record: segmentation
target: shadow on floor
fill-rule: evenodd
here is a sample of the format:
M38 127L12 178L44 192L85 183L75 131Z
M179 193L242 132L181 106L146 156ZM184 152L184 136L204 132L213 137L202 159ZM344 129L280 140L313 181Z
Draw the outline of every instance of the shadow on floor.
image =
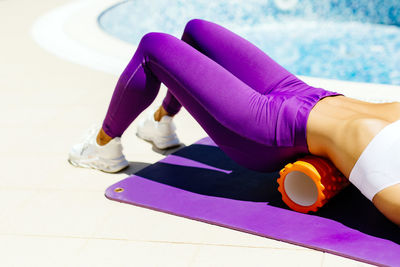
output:
M176 164L158 162L137 172L136 175L158 182L196 193L206 195L245 201L264 202L269 205L285 209L289 209L283 202L277 189L278 185L276 180L279 176L279 172L265 173L252 171L238 165L217 147L202 145L191 145L175 152L174 156L187 159L220 169L233 171L228 174L223 172L201 167L184 166L180 163ZM384 217L369 200L364 197L354 186L350 185L331 200L317 212L311 214L337 221L349 227L370 235L390 240L400 245L400 228Z
M129 167L126 168L120 171L120 173L124 173L128 175L130 175L134 174L147 167L151 165L150 163L140 162L136 162L130 161L129 163ZM168 149L162 149L164 150L159 149L153 144L152 150L155 152L166 156L171 154L181 149L182 148L186 147L185 144L181 143L179 145Z
M129 163L129 167L126 168L120 171L119 173L124 173L128 175L130 175L134 174L143 169L151 165L151 163L139 162L134 162L130 161Z
M158 149L152 142L152 151L157 152L155 153L161 154L166 156L171 154L177 151L186 146L185 144L181 143L179 145L172 147L168 149Z

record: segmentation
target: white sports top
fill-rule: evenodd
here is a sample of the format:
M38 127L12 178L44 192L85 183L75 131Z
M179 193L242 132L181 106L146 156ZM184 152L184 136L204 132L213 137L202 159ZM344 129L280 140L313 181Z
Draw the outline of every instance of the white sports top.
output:
M375 136L362 153L352 170L349 177L350 182L354 184L361 192L365 196L372 201L375 194L385 188L395 184L400 183L400 120L386 126Z

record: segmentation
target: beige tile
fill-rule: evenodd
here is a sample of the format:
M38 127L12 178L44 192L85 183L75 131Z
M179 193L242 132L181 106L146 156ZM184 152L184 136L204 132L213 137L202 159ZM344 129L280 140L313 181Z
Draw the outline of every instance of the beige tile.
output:
M108 209L106 218L97 230L94 235L97 238L115 238L132 240L161 241L169 241L183 243L181 242L192 243L200 243L203 239L202 235L205 231L201 231L202 227L197 226L201 223L188 220L183 218L130 205L107 200L111 203Z
M4 188L0 186L0 233L9 233L9 228L8 228L1 224L1 221L9 220L11 216L16 216L17 211L21 209L28 204L28 200L33 196L34 192L33 190L11 190L8 188Z
M81 137L93 124L100 124L105 116L106 110L106 106L100 105L77 105L73 105L60 107L54 111L57 115L55 119L51 122L51 126L57 129L63 130L63 136L66 137L70 136L77 138Z
M22 127L42 127L56 119L56 113L59 109L53 105L35 105L31 103L26 105L20 103L17 105L11 105L5 108L1 108L0 111L6 112L8 114L12 114L12 116L4 116L2 119L2 126L6 128L13 127L19 128Z
M321 266L323 256L322 252L311 250L300 250L265 248L252 248L244 247L222 246L214 246L206 245L201 247L191 267L203 266L214 267L221 267L225 266L229 267L238 266L238 267L245 266L289 266L287 267L298 266L317 267Z
M54 189L60 190L75 191L89 191L93 192L104 193L107 188L113 184L127 177L126 173L112 174L106 173L96 170L83 168L79 168L72 166L68 163L65 163L65 169L56 177L51 178L47 180L43 188L51 190Z
M35 236L3 235L0 234L0 253L1 257L0 262L0 266L19 267L29 266L31 267L70 266L67 263L78 255L80 250L84 247L86 240L82 239L50 237Z
M108 200L110 202L104 210L107 214L106 218L93 235L97 238L114 238L134 240L160 241L165 242L169 241L174 242L196 244L209 244L233 246L261 247L268 248L280 248L302 250L306 250L305 248L274 240L245 233L185 218L131 205Z
M0 187L6 188L33 189L39 188L48 186L46 182L56 180L60 176L68 175L68 171L71 169L65 158L67 157L47 156L38 155L34 157L31 155L20 154L22 155L16 155L0 156L0 160L5 165L2 170L2 177L0 180Z
M104 206L105 202L104 197L102 192L68 191L55 190L51 191L47 190L37 191L25 201L23 205L16 208L5 213L0 223L0 229L5 229L7 233L33 235L50 235L66 237L88 237L92 236L94 229L105 219Z
M90 169L77 168L71 165L67 161L67 153L64 155L56 155L52 156L40 155L19 155L0 156L0 161L4 163L0 183L0 188L9 189L25 189L56 190L99 191L103 191L111 184L128 176L124 173L116 174L110 174Z
M69 260L68 266L119 266L123 267L134 266L143 266L154 267L159 266L184 267L189 266L195 256L198 246L194 245L154 242L142 242L119 240L90 240L78 256Z
M92 122L82 129L76 130L71 130L66 127L63 128L55 126L49 123L41 127L26 127L22 125L20 126L5 128L0 134L0 138L7 141L2 146L2 151L8 155L18 156L19 155L30 156L34 159L38 156L52 156L57 155L66 157L72 145L82 140L83 134L86 133L92 124Z
M112 184L127 177L126 173L122 172L115 174L106 173L97 170L77 167L73 166L67 162L67 155L63 156L56 156L47 161L52 164L36 171L35 176L42 177L42 182L35 187L41 190L56 190L73 192L74 191L85 191L102 193ZM132 164L132 170L136 166L143 166L138 163L138 165Z
M39 155L53 155L59 153L66 153L63 151L69 151L70 145L67 145L61 137L64 133L61 129L57 129L52 127L48 124L41 128L17 127L12 127L4 129L1 133L0 136L3 140L7 140L2 147L3 151L8 155L30 155L33 159Z
M203 242L207 244L224 245L241 246L252 247L275 248L291 249L302 250L309 250L303 247L267 238L246 233L240 231L232 230L227 228L210 225L203 230Z
M348 267L361 267L374 266L376 265L372 265L358 261L357 261L339 256L328 253L324 253L323 263L322 266L325 267L335 267L339 266Z

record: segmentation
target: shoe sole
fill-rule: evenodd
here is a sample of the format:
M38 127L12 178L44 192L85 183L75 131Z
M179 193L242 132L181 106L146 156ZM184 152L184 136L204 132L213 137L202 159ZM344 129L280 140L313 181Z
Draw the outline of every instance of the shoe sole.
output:
M162 142L164 143L157 142L151 137L148 136L144 134L138 130L136 134L137 136L138 137L146 141L150 142L157 148L162 150L171 148L176 147L180 145L179 139L176 137L172 140L168 142Z
M94 164L91 164L90 161L85 163L80 160L75 160L70 157L68 158L68 162L72 165L76 167L87 168L99 170L106 173L115 173L120 171L128 167L129 165L130 164L126 161L120 163L125 163L121 165L117 167L118 166L114 166L117 168L113 169L104 169L99 167Z

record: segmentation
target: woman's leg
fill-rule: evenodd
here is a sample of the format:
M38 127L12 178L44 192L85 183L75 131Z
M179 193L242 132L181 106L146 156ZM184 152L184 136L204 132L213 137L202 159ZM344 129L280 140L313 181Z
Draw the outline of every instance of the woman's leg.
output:
M263 94L269 93L281 83L299 84L305 85L293 75L275 62L259 49L248 41L219 25L208 21L197 19L193 19L187 23L181 39L226 69L255 90ZM157 122L165 115L173 116L179 112L181 105L178 100L174 97L169 89L161 105L154 113L154 118Z
M161 119L162 116L165 115L173 116L177 114L180 110L182 106L179 102L173 95L170 91L171 90L168 90L165 97L164 98L161 107L158 109L159 115L157 118L154 119L158 120Z
M250 168L260 170L274 170L300 153L307 153L307 146L302 134L298 138L296 129L289 129L289 138L285 140L276 140L277 127L282 123L287 125L282 127L292 127L298 117L296 109L282 110L281 105L286 106L285 102L295 105L300 103L291 101L292 95L262 95L246 84L222 66L184 42L170 35L158 33L150 33L143 37L133 58L119 80L110 105L103 127L104 131L111 137L120 136L138 114L148 106L157 94L161 80L199 123L210 136L226 153L239 163ZM319 98L305 100L308 106L315 104ZM282 121L282 115L289 116L290 123ZM249 42L241 44L248 45L250 50L253 46Z
M220 65L246 84L261 94L265 95L271 92L275 89L282 86L286 81L295 82L301 82L292 74L273 60L265 53L253 44L227 29L215 23L199 19L193 19L187 23L181 39Z
M225 28L217 24L207 21L199 19L194 19L189 21L186 25L183 33L181 39L226 69L249 86L264 95L281 85L285 83L302 83L296 77L274 61L262 51L248 41ZM174 115L180 110L181 106L172 93L168 91L163 101L162 106L170 115Z
M221 26L211 22L199 19L195 19L188 22L181 39L220 65L253 89L263 95L267 94L284 95L288 97L292 95L302 95L313 103L316 103L315 99L319 99L336 93L326 91L318 88L314 88L307 85L274 61L262 51L248 41ZM274 125L271 119L268 124L265 124L267 128L277 131L278 135L276 139L280 145L291 145L293 142L293 125L286 127L283 125ZM179 103L169 90L162 106L169 113L173 115L180 109ZM298 101L285 101L290 104L293 109L302 109L299 105ZM267 110L258 112L259 119L265 121L262 113L267 112L271 113L278 110ZM281 107L280 112L284 113L285 108L288 113L295 112L289 108ZM304 113L304 122L296 122L305 126L307 117ZM310 110L312 107L303 107L303 110ZM279 121L285 121L284 116ZM304 143L307 137L304 134ZM277 102L275 106L279 105Z

